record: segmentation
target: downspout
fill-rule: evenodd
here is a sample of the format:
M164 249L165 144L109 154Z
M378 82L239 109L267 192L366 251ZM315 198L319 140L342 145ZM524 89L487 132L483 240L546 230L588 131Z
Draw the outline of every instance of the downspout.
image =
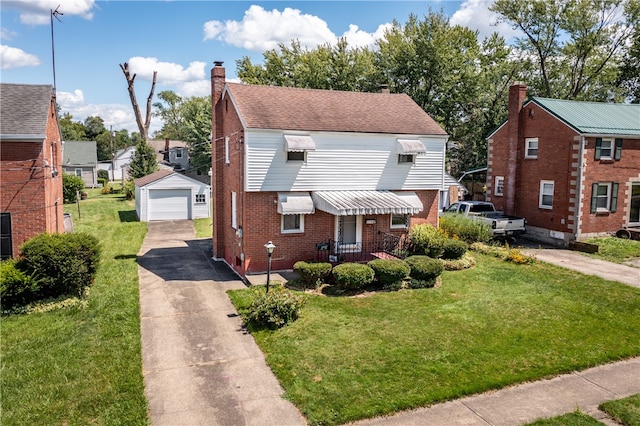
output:
M580 239L581 231L581 220L583 204L582 202L583 192L583 180L584 170L583 170L585 166L584 161L584 150L586 142L585 137L581 135L580 143L578 167L576 181L577 188L577 192L576 213L574 235L573 234L574 240Z

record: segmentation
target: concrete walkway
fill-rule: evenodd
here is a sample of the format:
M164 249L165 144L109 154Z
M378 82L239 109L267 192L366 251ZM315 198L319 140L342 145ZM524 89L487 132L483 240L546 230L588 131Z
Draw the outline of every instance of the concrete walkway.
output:
M200 425L306 425L305 419L292 404L282 398L283 390L267 365L263 356L252 336L242 331L240 320L226 293L228 289L245 288L245 284L224 265L210 260L211 240L196 240L192 221L169 221L165 222L150 222L148 232L138 255L140 286L142 353L145 392L149 405L149 414L153 426Z

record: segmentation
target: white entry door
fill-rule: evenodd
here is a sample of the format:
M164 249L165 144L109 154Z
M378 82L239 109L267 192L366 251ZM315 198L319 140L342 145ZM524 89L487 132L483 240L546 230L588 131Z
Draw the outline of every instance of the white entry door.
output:
M190 196L192 191L181 189L154 189L149 191L149 195L148 214L149 220L172 220L191 219L191 214L190 208L191 204Z

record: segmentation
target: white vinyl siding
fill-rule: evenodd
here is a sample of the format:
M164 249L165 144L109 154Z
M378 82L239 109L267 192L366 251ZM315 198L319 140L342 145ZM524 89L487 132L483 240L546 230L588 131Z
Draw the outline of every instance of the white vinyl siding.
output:
M210 186L177 173L141 187L135 186L135 195L136 213L141 221L190 219L205 218L210 217L209 198L206 194L210 191ZM197 202L197 200L204 200L204 202Z
M246 140L245 189L249 191L303 191L326 190L442 190L445 137L419 137L420 141L424 144L426 151L425 155L416 155L414 164L409 167L405 164L398 164L398 156L396 150L396 141L399 135L335 133L328 132L312 133L317 150L306 153L306 161L287 161L287 155L282 144L283 132L262 130L247 132Z

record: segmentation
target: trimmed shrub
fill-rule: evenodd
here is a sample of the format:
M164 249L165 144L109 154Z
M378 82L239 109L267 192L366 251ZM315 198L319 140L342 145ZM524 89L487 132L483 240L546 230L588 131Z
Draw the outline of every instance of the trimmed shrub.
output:
M30 303L38 298L39 283L33 274L26 274L16 267L16 260L11 259L0 262L0 300L3 311L8 310L16 306L21 306Z
M298 319L302 307L305 301L303 297L297 295L281 286L277 285L272 287L268 293L263 293L256 298L251 304L247 316L248 323L260 328L278 329Z
M371 261L367 264L374 272L375 278L377 282L387 289L398 289L402 287L404 279L408 277L411 269L405 261L398 259L376 259Z
M450 260L440 259L443 265L445 270L450 271L455 271L472 268L476 265L476 259L472 256L470 252L466 252L460 259Z
M337 286L343 289L360 289L372 283L375 276L373 269L365 264L353 263L344 263L334 267L332 272Z
M446 239L443 245L443 251L442 258L446 260L454 260L459 259L467 252L468 248L468 244L463 241L454 239Z
M67 234L42 234L27 241L21 247L22 258L18 261L18 268L28 274L35 274L40 281L40 297L56 297L60 295L71 295L82 296L86 287L92 284L100 260L100 249L98 240L91 235L84 233L69 233Z
M476 242L489 242L492 238L492 231L490 225L486 222L482 220L478 220L456 213L447 213L440 216L439 221L439 227L444 233L450 237L456 237L470 244Z
M133 179L128 179L130 180L125 181L123 186L123 190L125 195L126 200L133 200L135 197L135 184Z
M109 173L107 170L102 169L98 169L97 174L99 184L101 180L107 181L108 182L110 178Z
M67 174L63 174L63 194L64 202L71 203L77 201L77 194L83 190L85 186L84 182L81 177L75 175Z
M410 267L411 271L410 273L411 281L410 287L413 288L434 287L437 277L441 275L444 270L444 267L441 261L429 257L424 255L415 255L409 257L405 260Z
M323 284L324 280L329 274L331 271L332 267L331 263L325 262L316 262L298 261L293 266L293 270L299 274L303 288L316 288Z
M426 255L433 258L438 258L442 256L444 243L446 236L431 224L419 224L412 227L409 232L409 239L416 255Z

